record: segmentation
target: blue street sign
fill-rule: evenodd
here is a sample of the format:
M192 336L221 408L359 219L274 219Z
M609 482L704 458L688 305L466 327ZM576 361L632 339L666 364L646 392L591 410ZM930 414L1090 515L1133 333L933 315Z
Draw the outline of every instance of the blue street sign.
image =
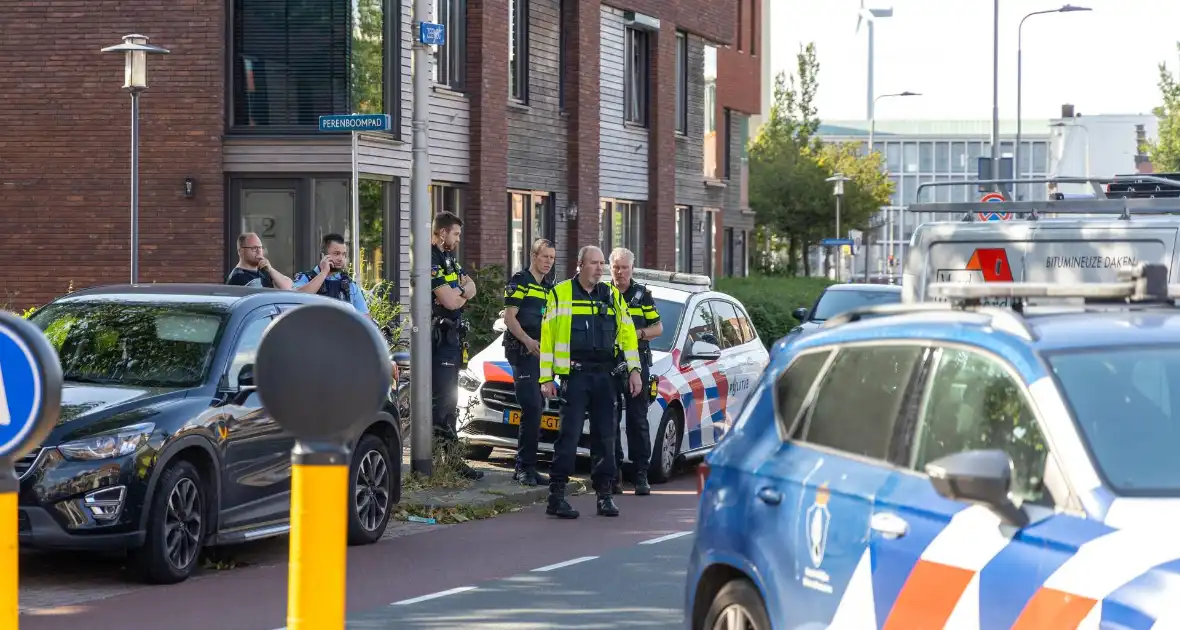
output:
M40 421L45 402L45 383L37 360L32 350L16 332L0 322L0 457L8 455L19 448Z
M419 42L425 45L440 46L445 44L446 36L446 29L444 25L425 21L419 23Z
M355 114L351 115L324 115L319 117L319 131L324 132L384 131L388 131L391 127L391 117L387 114Z
M855 243L853 239L843 238L826 238L821 240L821 245L825 247L846 246L853 246Z

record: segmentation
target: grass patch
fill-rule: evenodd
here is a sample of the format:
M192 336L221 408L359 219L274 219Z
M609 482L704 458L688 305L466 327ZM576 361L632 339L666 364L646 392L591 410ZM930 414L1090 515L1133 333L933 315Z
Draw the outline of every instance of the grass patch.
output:
M402 505L393 517L405 522L411 516L435 519L438 524L452 524L491 518L506 513L520 511L522 506L503 500L496 500L489 504L475 506L465 505L442 507L423 505Z
M719 278L716 283L716 290L729 294L741 301L748 311L751 319L763 343L767 348L800 323L790 313L800 307L810 308L823 290L834 282L823 278L771 276L750 276Z
M462 476L462 471L466 446L463 441L448 444L442 440L434 439L432 447L432 474L428 477L415 472L402 476L402 487L404 491L415 491L431 489L463 489L471 486L474 482Z

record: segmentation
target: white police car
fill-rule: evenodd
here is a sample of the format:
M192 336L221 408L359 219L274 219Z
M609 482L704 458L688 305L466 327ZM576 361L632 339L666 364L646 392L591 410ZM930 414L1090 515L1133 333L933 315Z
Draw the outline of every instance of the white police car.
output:
M734 297L710 290L711 280L706 276L635 269L634 281L648 286L665 327L662 335L651 342L656 393L648 415L653 442L650 478L653 482L667 481L678 458L701 458L725 435L770 358L742 305ZM469 457L487 458L494 447L516 449L521 411L515 396L512 369L505 358L502 339L504 328L501 320L496 327L503 333L486 348L472 357L459 379L459 434L469 442ZM548 399L543 410L539 450L552 452L560 420L558 402ZM578 453L589 457L589 420L584 422Z

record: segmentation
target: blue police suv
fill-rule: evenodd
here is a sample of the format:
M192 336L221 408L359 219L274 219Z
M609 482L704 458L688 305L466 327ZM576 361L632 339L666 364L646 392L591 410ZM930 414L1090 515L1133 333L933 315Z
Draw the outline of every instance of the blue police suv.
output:
M64 380L61 419L43 444L15 464L20 480L18 533L21 545L45 548L131 552L131 567L146 581L167 583L185 580L195 570L202 548L280 535L289 531L292 435L279 426L262 406L254 385L254 358L264 330L280 313L307 303L344 304L323 297L281 290L200 284L155 284L93 288L69 294L38 309L30 319L46 334L60 357ZM349 543L366 544L380 540L400 495L401 442L394 403L353 428L347 440L352 451L350 475L354 499L349 507ZM315 364L307 366L307 379L317 378Z
M932 284L932 293L948 302L881 306L829 319L823 330L794 342L772 361L729 437L717 446L699 473L701 498L686 591L686 618L689 628L1009 629L1110 628L1147 630L1180 627L1180 315L1173 303L1180 287L1168 287L1163 266L1139 266L1124 282L1088 285ZM1017 310L977 305L992 298L1011 299Z

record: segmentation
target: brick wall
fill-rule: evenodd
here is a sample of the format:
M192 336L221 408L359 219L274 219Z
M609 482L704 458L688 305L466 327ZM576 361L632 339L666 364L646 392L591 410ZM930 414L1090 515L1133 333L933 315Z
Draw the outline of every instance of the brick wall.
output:
M755 116L761 112L761 57L764 52L761 40L761 0L728 0L727 5L733 7L731 13L736 21L738 4L742 4L741 25L731 22L733 44L727 48L719 47L717 56L718 76L718 97L719 107L725 107ZM738 44L738 29L741 29L740 50Z
M141 98L140 281L222 281L224 230L221 139L224 117L224 3L205 0L145 0L130 10L122 0L41 0L37 2L7 2L4 6L4 36L0 41L0 84L6 86L0 116L10 124L0 125L0 249L5 252L11 269L0 281L0 307L19 308L43 303L63 293L72 281L75 288L128 281L129 274L129 159L130 97L122 89L123 57L98 51L132 32L142 33L173 53L149 58L148 90ZM181 196L185 177L196 180L195 198Z
M508 143L509 131L504 119L508 98L508 0L468 0L466 87L470 100L470 185L466 198L464 232L471 236L464 241L463 263L476 267L492 264L504 265L506 261L508 226L506 206Z
M567 156L568 182L570 199L578 208L577 218L569 223L566 243L557 243L565 252L559 251L559 258L564 253L567 269L572 272L576 267L577 250L581 244L597 243L599 222L599 134L600 106L599 83L600 70L599 41L601 33L601 9L597 3L574 0L565 0L563 8L568 26L566 77L566 110L570 130Z

